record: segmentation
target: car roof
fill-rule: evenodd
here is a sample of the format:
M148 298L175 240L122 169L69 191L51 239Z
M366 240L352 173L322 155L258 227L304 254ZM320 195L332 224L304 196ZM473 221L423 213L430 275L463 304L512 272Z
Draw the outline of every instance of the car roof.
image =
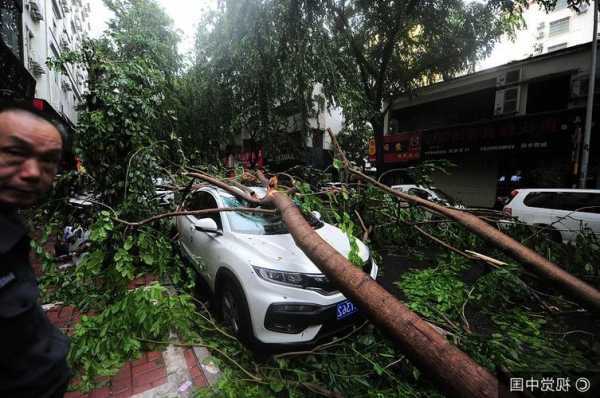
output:
M219 187L212 185L207 185L209 186L204 186L198 189L198 191L210 191L221 196L229 197L233 197L235 195L233 195L229 192ZM251 187L246 187L256 192L257 194L262 195L266 194L266 188L262 187L254 186L249 186ZM232 186L232 188L242 191L239 188Z
M389 187L392 189L399 188L417 188L425 190L432 189L438 189L434 186L429 186L414 184L401 184L397 185L393 185Z
M600 194L600 189L585 189L563 188L516 188L515 190L519 193L543 192L556 192L577 193L593 193Z

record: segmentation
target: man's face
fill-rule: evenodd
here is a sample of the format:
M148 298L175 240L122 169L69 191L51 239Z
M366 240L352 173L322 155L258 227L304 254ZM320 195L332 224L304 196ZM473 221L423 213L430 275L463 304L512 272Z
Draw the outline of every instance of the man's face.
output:
M38 198L48 190L56 174L62 151L62 138L57 129L50 123L28 112L19 110L9 110L0 113L0 206L4 206L20 208L28 207L34 204Z

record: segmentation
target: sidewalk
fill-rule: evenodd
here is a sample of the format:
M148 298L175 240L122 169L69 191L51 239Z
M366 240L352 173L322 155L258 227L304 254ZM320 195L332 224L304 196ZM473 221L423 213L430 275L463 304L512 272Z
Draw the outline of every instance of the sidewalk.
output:
M206 387L216 382L219 375L219 369L210 363L205 365L201 362L211 354L203 347L183 348L170 345L163 351L145 352L140 358L127 362L116 375L110 378L100 379L101 387L86 394L75 392L66 393L65 398L130 398L177 397L190 398L194 389ZM49 320L66 334L70 334L82 315L77 308L71 306L49 305L46 312ZM133 281L128 287L135 288L149 284L157 280L152 276L144 276Z

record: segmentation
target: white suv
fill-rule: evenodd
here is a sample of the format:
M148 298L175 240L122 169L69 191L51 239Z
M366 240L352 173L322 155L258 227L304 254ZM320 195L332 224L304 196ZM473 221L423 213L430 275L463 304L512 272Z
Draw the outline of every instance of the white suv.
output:
M504 207L503 212L508 215L516 218L523 223L545 227L549 237L556 241L563 242L573 241L584 228L588 228L596 234L600 234L600 190L566 189L518 189L512 192L513 199Z
M294 242L280 216L276 215L232 211L199 216L188 215L176 218L181 250L200 274L213 298L216 305L217 314L241 340L251 345L294 345L313 342L317 339L336 332L350 325L356 317L357 307L339 292ZM185 202L186 211L228 207L249 207L244 201L216 187L205 187L193 192ZM304 215L318 234L341 254L347 256L351 250L347 235L336 227L320 221L318 215ZM369 250L361 241L357 240L358 254L364 263L364 271L375 279L379 268L371 258ZM251 188L260 196L265 194L264 188Z

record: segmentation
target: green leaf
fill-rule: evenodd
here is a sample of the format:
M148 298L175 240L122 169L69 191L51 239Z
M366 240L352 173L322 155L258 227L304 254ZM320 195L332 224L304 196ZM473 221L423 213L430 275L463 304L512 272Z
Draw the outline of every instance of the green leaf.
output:
M285 384L282 382L278 380L274 381L272 381L269 385L269 386L273 392L278 393L282 391L285 387Z
M151 254L142 254L141 259L142 257L142 260L145 264L150 266L154 264L154 259Z
M336 159L333 160L333 165L335 169L340 170L343 168L343 164L341 160L336 158Z

